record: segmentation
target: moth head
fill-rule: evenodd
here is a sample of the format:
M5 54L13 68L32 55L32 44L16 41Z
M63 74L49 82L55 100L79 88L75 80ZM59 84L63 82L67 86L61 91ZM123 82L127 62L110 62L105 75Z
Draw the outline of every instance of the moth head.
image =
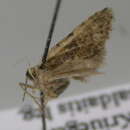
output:
M27 88L32 88L30 87L34 86L34 84L30 85L29 83L28 85L28 78L31 82L35 83L36 77L37 79L38 67L37 66L27 69L26 74L26 76L25 83L19 83L19 84L24 91L23 100L23 102L26 94L27 92L29 94L27 90Z
M32 81L36 79L37 75L37 67L33 67L28 69L27 69L26 73L26 77L30 80Z

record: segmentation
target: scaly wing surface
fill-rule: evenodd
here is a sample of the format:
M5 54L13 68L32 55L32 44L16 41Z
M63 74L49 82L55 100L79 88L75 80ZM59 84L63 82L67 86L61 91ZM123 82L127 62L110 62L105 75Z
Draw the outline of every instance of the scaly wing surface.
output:
M97 12L93 15L88 18L89 19L85 21L73 30L73 32L71 33L65 38L50 50L47 58L47 62L42 66L45 71L44 76L48 81L60 78L72 77L88 76L92 74L95 74L102 63L104 58L105 52L105 43L106 41L109 37L109 32L111 31L112 27L112 18L113 18L112 14L112 10L110 8L106 8L102 10Z

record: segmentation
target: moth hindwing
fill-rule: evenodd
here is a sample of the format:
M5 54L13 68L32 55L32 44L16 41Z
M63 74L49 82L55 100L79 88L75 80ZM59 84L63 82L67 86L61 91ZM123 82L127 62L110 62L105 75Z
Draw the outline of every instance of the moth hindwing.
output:
M38 90L43 91L45 95L45 98L46 104L48 100L58 97L67 87L69 85L70 79L80 80L83 81L90 76L98 73L98 68L103 64L105 53L105 43L108 38L109 38L109 34L112 29L112 17L113 19L112 11L110 8L106 8L102 10L97 12L82 23L74 29L71 33L52 48L49 51L46 63L42 63L31 68L27 69L26 77L32 82L32 85L31 85L27 83L20 83L20 86L25 90L27 94L31 96L40 107L39 100L39 98L37 98L31 93L26 90L27 88L30 89Z

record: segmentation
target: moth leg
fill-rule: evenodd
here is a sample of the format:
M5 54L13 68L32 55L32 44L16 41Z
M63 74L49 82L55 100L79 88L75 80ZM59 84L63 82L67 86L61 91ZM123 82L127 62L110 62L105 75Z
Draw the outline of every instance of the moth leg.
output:
M26 93L27 93L31 94L32 96L32 94L27 91L27 88L36 89L36 88L30 85L25 85L24 83L20 83L20 87L25 90L23 91ZM34 96L33 96L34 98L39 99L41 98Z
M28 88L32 90L32 93L35 93L36 88L38 91L38 88L28 84L24 83L19 83L20 87L21 85L25 90L29 89ZM23 102L26 94L26 93L24 93L23 100ZM34 98L39 98L37 97L36 97ZM27 91L25 91L25 92L26 92Z
M31 85L30 85L23 83L19 83L19 85L23 87L24 85L25 88L38 89L38 88Z
M32 95L31 93L27 91L27 88L31 88L33 90L37 90L35 89L39 90L39 88L32 86L27 84L27 85L24 83L19 83L20 86L26 94L30 96L39 107L39 108L42 113L43 109L43 105L42 107L40 103L41 97L37 97ZM44 105L45 107L45 102Z
M33 96L33 95L26 90L26 85L24 88L23 85L20 85L20 86L26 94L30 96L39 107L42 112L42 107L38 101L37 102L37 98L39 100L41 99L38 97Z

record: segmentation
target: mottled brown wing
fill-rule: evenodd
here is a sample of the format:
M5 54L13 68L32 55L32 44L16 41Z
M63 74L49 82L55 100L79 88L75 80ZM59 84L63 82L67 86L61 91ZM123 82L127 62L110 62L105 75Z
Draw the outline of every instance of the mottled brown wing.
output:
M111 8L106 8L102 10L89 17L88 19L83 22L78 26L66 37L58 43L52 48L49 51L47 59L49 60L49 59L58 55L62 53L65 53L65 51L72 49L77 46L85 45L85 44L89 45L90 44L94 44L96 39L96 43L101 41L102 40L103 42L107 39L109 35L109 31L111 30L111 25L112 17L112 12Z
M112 13L111 9L107 8L106 8L102 10L98 12L97 12L76 28L75 28L73 32L71 33L54 47L49 51L49 55L48 56L47 61L42 68L47 70L46 72L48 76L48 79L51 79L53 77L59 77L66 74L66 75L70 74L71 76L72 77L80 74L87 71L94 72L96 72L96 70L102 63L104 55L105 49L105 43L106 41L109 37L109 33L112 28Z

